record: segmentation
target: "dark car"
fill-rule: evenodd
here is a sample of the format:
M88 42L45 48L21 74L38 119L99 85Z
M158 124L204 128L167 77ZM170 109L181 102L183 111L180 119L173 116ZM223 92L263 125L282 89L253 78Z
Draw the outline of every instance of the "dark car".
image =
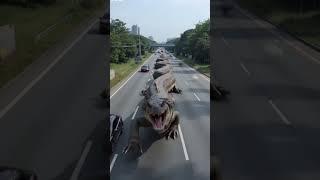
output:
M105 13L101 18L100 16L100 22L99 29L100 33L104 34L108 34L110 30L109 27L109 18L110 14L109 13Z
M107 127L107 131L109 131L109 144L111 147L110 151L111 151L112 154L112 150L113 152L112 148L119 140L119 139L123 132L124 124L121 116L119 115L114 114L110 114L109 123L109 127Z
M16 168L10 167L0 167L0 180L36 180L38 179L34 172L24 170Z
M149 65L143 65L141 68L141 72L148 72L150 69Z

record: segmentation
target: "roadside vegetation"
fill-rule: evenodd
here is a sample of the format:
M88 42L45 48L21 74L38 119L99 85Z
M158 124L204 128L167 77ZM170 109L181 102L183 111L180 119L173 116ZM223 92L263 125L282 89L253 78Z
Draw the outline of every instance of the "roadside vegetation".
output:
M112 63L110 64L110 68L114 70L115 72L115 76L111 81L111 88L120 82L129 75L135 71L149 58L150 54L149 51L142 56L142 60L141 62L137 64L133 58L130 59L126 62L128 63L120 63L122 64Z
M16 52L11 56L4 60L0 60L0 87L19 74L30 64L44 53L48 48L52 47L66 38L74 29L79 28L80 24L84 23L94 16L100 11L104 9L103 0L86 0L78 1L79 3L73 0L0 0L0 26L10 24L15 26L16 48ZM57 24L52 30L47 32L41 38L37 38L40 32L42 32L46 29L55 24Z
M194 29L190 29L183 32L179 38L171 40L170 43L174 43L176 47L175 48L175 52L178 58L182 59L186 63L205 75L210 76L210 55L209 57L210 49L209 33L210 29L210 20L208 19L207 21L201 22L196 25Z
M131 34L125 23L118 19L113 19L115 20L111 20L110 29L110 38L112 46L111 49L111 64L110 68L115 71L115 78L111 80L111 87L112 87L128 76L130 74L136 70L150 55L151 51L150 44L155 42L143 36L140 37L141 45L141 54L143 59L140 63L136 64L135 59L138 54L138 48L139 36L137 35Z
M301 0L267 0L269 1L261 0L238 0L241 6L247 9L253 13L272 22L274 24L284 29L307 42L311 44L320 48L320 0L311 0L307 1Z

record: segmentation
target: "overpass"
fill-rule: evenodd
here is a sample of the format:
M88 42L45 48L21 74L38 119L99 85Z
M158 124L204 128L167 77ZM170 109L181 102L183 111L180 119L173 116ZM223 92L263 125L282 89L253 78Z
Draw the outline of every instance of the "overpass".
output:
M150 46L155 48L158 47L175 47L175 45L171 43L167 44L151 44Z
M174 52L175 46L175 44L171 43L167 43L169 44L151 44L150 46L152 50L156 49L157 48L162 47L171 52Z

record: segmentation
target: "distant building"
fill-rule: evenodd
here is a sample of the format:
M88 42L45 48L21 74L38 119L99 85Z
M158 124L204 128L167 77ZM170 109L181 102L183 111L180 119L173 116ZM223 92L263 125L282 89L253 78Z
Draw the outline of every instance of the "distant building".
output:
M138 34L140 28L136 25L133 25L131 29L131 33L135 35L139 35Z

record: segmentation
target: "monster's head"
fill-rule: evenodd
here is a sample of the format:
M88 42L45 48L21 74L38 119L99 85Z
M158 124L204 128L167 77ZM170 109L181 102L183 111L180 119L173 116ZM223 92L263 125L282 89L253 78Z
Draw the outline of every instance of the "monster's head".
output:
M168 127L170 123L170 110L173 106L174 102L171 100L167 99L163 99L156 96L152 96L148 102L146 102L146 118L152 125L154 130L158 131L160 133L164 132Z

